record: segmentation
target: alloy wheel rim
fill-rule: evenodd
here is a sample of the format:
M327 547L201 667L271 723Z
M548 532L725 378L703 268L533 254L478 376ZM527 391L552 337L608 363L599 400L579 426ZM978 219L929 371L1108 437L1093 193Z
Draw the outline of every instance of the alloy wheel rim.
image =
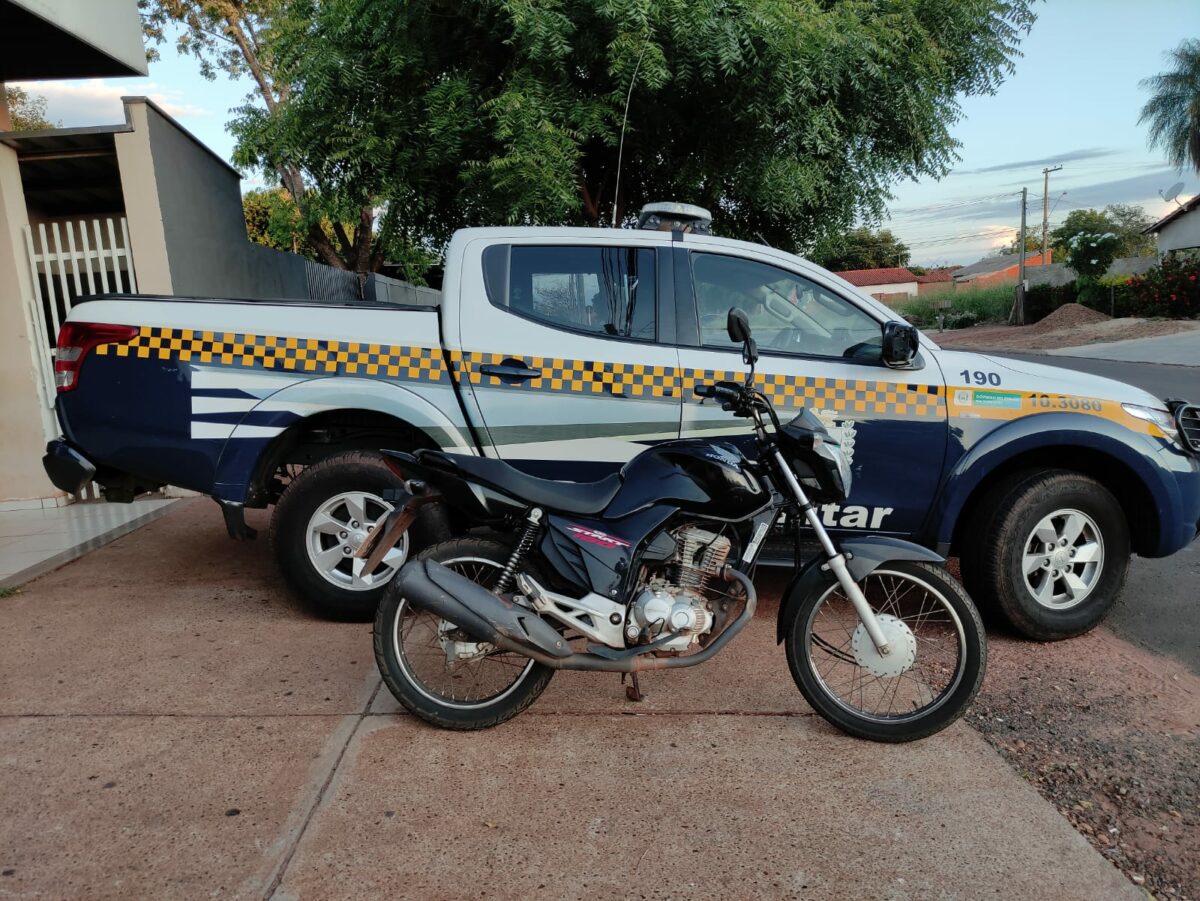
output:
M353 555L376 527L381 526L394 506L373 493L360 491L338 493L320 505L309 520L306 535L306 548L311 565L326 581L339 588L355 591L366 591L376 588L390 580L408 556L409 536L406 532L396 546L390 550L372 573L365 572L365 561Z
M1076 607L1088 598L1099 582L1104 562L1103 537L1097 524L1088 514L1076 509L1062 509L1043 517L1031 532L1024 543L1021 563L1025 586L1037 604L1049 610L1062 611Z

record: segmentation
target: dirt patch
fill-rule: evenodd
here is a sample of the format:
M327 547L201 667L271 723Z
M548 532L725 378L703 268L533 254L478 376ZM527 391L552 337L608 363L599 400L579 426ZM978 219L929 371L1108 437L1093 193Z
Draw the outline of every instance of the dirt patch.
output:
M992 634L986 683L967 717L1000 754L1074 825L1100 853L1158 899L1200 899L1200 680L1177 664L1144 651L1102 629L1080 638L1055 644L1039 644Z
M1111 319L1103 314L1072 303L1061 308L1049 317L1034 325L1021 327L1002 326L986 326L942 332L930 331L930 337L941 346L951 349L981 349L1018 352L1080 346L1098 343L1161 336L1200 328L1200 322L1181 320L1153 320L1133 318ZM1080 317L1077 321L1051 321L1070 306L1087 312L1067 311L1064 320ZM1085 320L1084 316L1101 318Z

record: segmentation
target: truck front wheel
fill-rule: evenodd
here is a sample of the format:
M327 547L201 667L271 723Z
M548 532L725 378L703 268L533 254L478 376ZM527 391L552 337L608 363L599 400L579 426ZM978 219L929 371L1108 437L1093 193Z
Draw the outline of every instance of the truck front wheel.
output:
M272 516L270 542L284 579L295 594L324 615L339 619L367 620L372 617L387 584L406 559L424 547L449 535L437 509L425 510L398 545L373 572L363 572L362 561L353 557L354 551L377 526L381 526L393 505L382 499L386 489L402 487L403 481L387 467L379 453L356 451L334 455L303 469L284 490Z
M1017 631L1034 640L1054 641L1085 633L1100 623L1118 598L1126 579L1130 554L1129 526L1119 502L1101 483L1087 476L1066 470L1054 470L1017 478L995 488L985 500L964 541L969 545L962 555L964 581L977 602L1000 612Z

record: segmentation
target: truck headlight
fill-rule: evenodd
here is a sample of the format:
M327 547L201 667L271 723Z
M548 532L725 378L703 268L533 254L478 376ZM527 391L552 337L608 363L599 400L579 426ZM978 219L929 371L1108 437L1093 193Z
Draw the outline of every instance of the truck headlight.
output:
M1174 418L1167 410L1131 404L1122 404L1122 408L1127 414L1157 426L1169 440L1179 442L1178 429Z

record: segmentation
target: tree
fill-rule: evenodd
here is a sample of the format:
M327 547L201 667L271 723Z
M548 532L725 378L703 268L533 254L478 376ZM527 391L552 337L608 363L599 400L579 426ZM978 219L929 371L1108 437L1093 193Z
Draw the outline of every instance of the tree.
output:
M1078 281L1088 284L1093 283L1105 274L1117 255L1120 239L1117 235L1111 232L1098 233L1094 232L1080 232L1072 237L1068 243L1067 258L1068 265L1079 275Z
M30 94L22 88L10 85L4 86L5 96L13 131L31 131L61 127L61 123L51 121L46 117L47 101L45 97Z
M1151 97L1142 108L1138 124L1149 123L1148 145L1164 152L1169 163L1179 169L1189 167L1200 173L1200 39L1188 39L1166 54L1170 66L1169 70L1140 81L1140 86L1151 92Z
M1153 236L1142 234L1143 230L1154 221L1141 206L1127 204L1110 204L1101 210L1093 209L1071 210L1061 225L1050 232L1049 243L1054 247L1054 259L1063 260L1069 257L1071 241L1076 235L1114 233L1118 240L1116 252L1117 257L1150 256L1155 254L1156 246Z
M291 0L263 38L276 82L291 86L289 100L274 107L245 106L232 124L239 165L298 169L338 211L380 210L379 233L408 243L443 242L453 228L470 224L594 224L630 221L643 202L674 198L712 208L720 232L801 250L845 229L859 214L868 222L881 216L889 185L901 179L944 174L957 156L950 128L960 116L959 97L993 91L1012 66L1020 37L1034 19L1028 0L899 0L890 4L790 2L775 0L561 0L550 4L517 0Z
M287 104L293 87L285 80L277 79L270 38L286 8L287 0L138 0L144 34L150 47L148 57L152 60L158 58L157 46L167 41L170 29L176 29L175 50L196 59L202 75L212 81L220 71L233 78L249 76L257 87L250 96L270 115ZM362 272L377 270L384 263L386 244L377 241L373 230L375 214L370 204L347 212L327 196L319 183L309 184L300 168L282 160L270 167L269 178L277 181L295 202L304 241L313 256L334 267ZM355 227L347 229L343 221L355 222ZM331 229L323 227L330 221L337 224Z
M812 259L831 271L908 266L910 259L910 249L888 229L874 230L864 226L830 238L812 252Z
M306 243L306 232L299 209L291 195L283 188L251 190L243 195L243 207L249 239L255 243L278 250L300 253L310 258L316 258Z

